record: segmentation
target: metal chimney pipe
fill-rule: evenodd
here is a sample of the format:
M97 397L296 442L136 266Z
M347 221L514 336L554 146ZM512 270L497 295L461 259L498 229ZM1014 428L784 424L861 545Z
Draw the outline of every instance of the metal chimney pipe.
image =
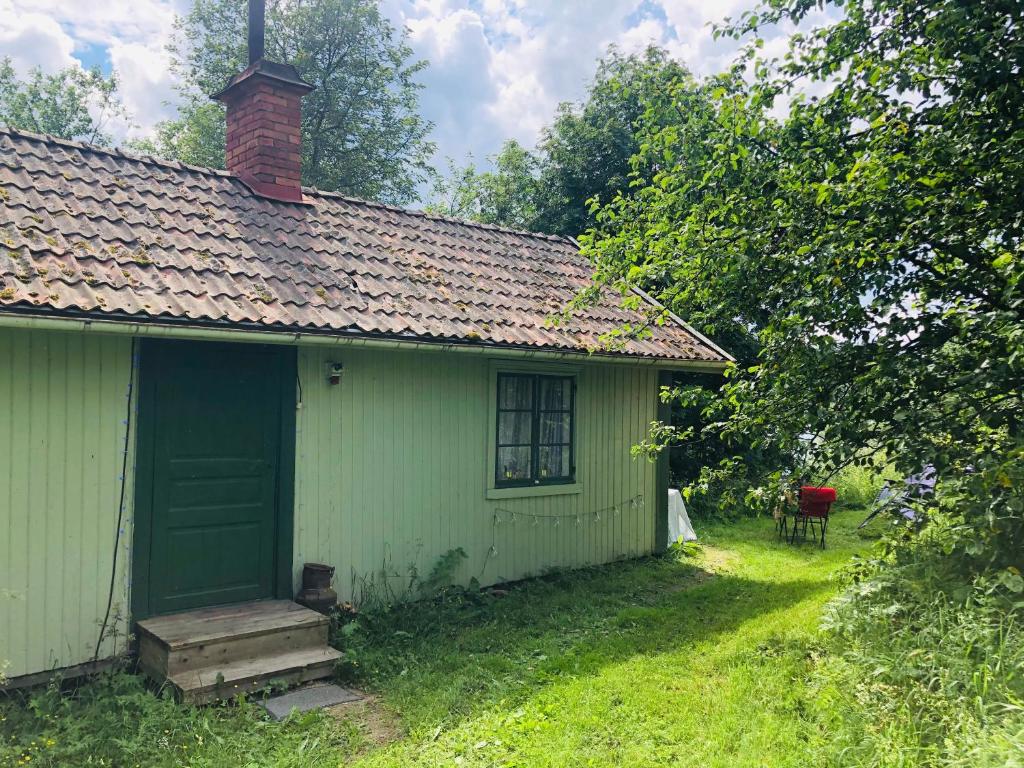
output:
M248 5L248 60L250 64L264 58L265 50L265 0L249 0Z

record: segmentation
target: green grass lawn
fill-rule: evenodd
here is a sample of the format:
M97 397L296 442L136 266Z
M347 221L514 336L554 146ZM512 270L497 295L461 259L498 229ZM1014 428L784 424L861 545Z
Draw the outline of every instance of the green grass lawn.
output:
M0 704L0 758L13 763L32 746L33 765L80 764L132 765L427 766L804 766L825 764L828 746L809 685L815 659L815 637L823 605L837 591L831 575L868 543L852 534L861 513L841 510L834 518L828 550L776 542L768 519L697 528L703 545L694 552L625 563L521 583L502 597L440 600L402 608L344 635L363 685L378 694L375 706L295 717L282 724L266 722L258 709L249 705L190 710L152 696L125 675L80 689L76 697L38 696L31 708L21 699ZM377 741L366 727L375 722Z

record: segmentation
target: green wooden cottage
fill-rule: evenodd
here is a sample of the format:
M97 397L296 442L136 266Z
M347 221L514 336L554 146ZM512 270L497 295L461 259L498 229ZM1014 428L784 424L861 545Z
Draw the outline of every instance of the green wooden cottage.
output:
M570 240L463 222L300 187L299 102L307 88L289 67L257 59L218 96L227 104L228 172L199 168L11 130L0 131L0 655L12 680L61 668L83 669L122 651L138 623L198 611L207 641L267 602L292 600L305 562L333 564L341 599L407 580L410 566L425 574L444 553L461 547L466 556L453 576L486 584L652 552L663 544L665 477L655 464L630 455L658 413L659 376L675 370L720 371L729 355L674 316L612 349L602 344L602 334L663 314L645 295L638 310L611 296L559 325L547 320L589 282L589 265Z

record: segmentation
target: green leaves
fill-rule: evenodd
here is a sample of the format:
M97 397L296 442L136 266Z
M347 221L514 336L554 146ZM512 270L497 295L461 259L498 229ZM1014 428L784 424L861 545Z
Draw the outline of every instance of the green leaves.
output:
M1002 270L1007 268L1014 264L1015 260L1015 255L1008 251L998 255L991 263L994 268L998 270Z
M612 46L600 64L583 103L561 105L534 152L509 141L495 160L495 170L478 173L471 160L462 168L451 166L448 177L435 186L430 208L489 223L576 237L598 221L601 208L632 194L634 189L652 186L669 193L676 182L673 170L688 163L686 148L680 148L674 125L687 117L676 112L675 103L659 101L670 94L686 105L695 84L683 65L671 59L663 49L652 46L640 53L624 55ZM635 124L649 118L661 121L665 131L654 141L634 133Z
M431 160L435 146L427 139L432 127L419 113L420 74L427 62L414 60L404 32L397 32L380 11L376 0L314 0L308 3L268 3L266 54L270 59L291 64L317 89L303 99L303 181L308 185L399 205L417 199L419 186L432 177ZM246 4L229 0L197 0L176 23L176 37L169 47L186 99L179 118L160 125L154 148L159 153L191 163L224 167L224 125L221 107L209 104L209 97L246 66Z
M1019 594L1024 592L1024 578L1022 578L1020 571L1016 568L1012 566L1004 570L1000 571L997 578L1000 584L1013 594Z
M434 185L431 204L426 207L428 211L460 218L526 230L530 229L537 215L538 179L539 158L514 140L506 141L500 153L493 157L494 170L478 172L472 163L460 168L450 162L447 176L438 178Z
M31 70L26 78L19 80L9 58L0 58L0 124L32 132L49 134L62 138L103 145L109 144L111 139L105 128L111 119L126 118L126 112L117 95L118 83L116 73L106 77L98 69L84 70L72 67L47 76L38 68Z
M653 94L638 129L636 169L659 163L670 149L674 162L649 181L603 208L587 246L601 284L637 283L741 358L694 440L745 440L748 466L762 447L787 455L816 481L825 481L836 468L882 449L900 472L914 472L927 462L937 466L948 492L962 482L977 490L957 497L970 528L1000 518L998 538L986 531L977 563L1020 544L1021 483L1001 484L991 472L1018 477L1024 417L1020 382L1024 380L1024 298L1020 294L1024 224L1017 190L1024 189L1024 97L1011 64L1024 56L1024 26L1018 8L998 3L976 4L968 14L953 0L919 3L855 0L842 3L844 19L792 37L788 56L777 63L760 61L755 39L742 53L736 71L755 72L752 83L736 75L719 76L688 93ZM801 21L811 3L781 0L723 31L734 37L757 36L760 24ZM743 476L743 461L714 468L721 478ZM793 106L779 119L771 107L783 95ZM802 98L799 89L808 87L818 96Z

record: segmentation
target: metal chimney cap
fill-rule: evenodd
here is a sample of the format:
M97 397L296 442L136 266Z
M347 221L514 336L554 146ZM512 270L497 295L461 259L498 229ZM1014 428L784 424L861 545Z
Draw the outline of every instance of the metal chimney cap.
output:
M224 88L210 97L215 100L224 101L240 84L253 79L270 79L280 86L296 89L304 94L315 90L315 86L303 80L293 66L270 61L263 59L259 59L251 64L243 71L233 76Z

